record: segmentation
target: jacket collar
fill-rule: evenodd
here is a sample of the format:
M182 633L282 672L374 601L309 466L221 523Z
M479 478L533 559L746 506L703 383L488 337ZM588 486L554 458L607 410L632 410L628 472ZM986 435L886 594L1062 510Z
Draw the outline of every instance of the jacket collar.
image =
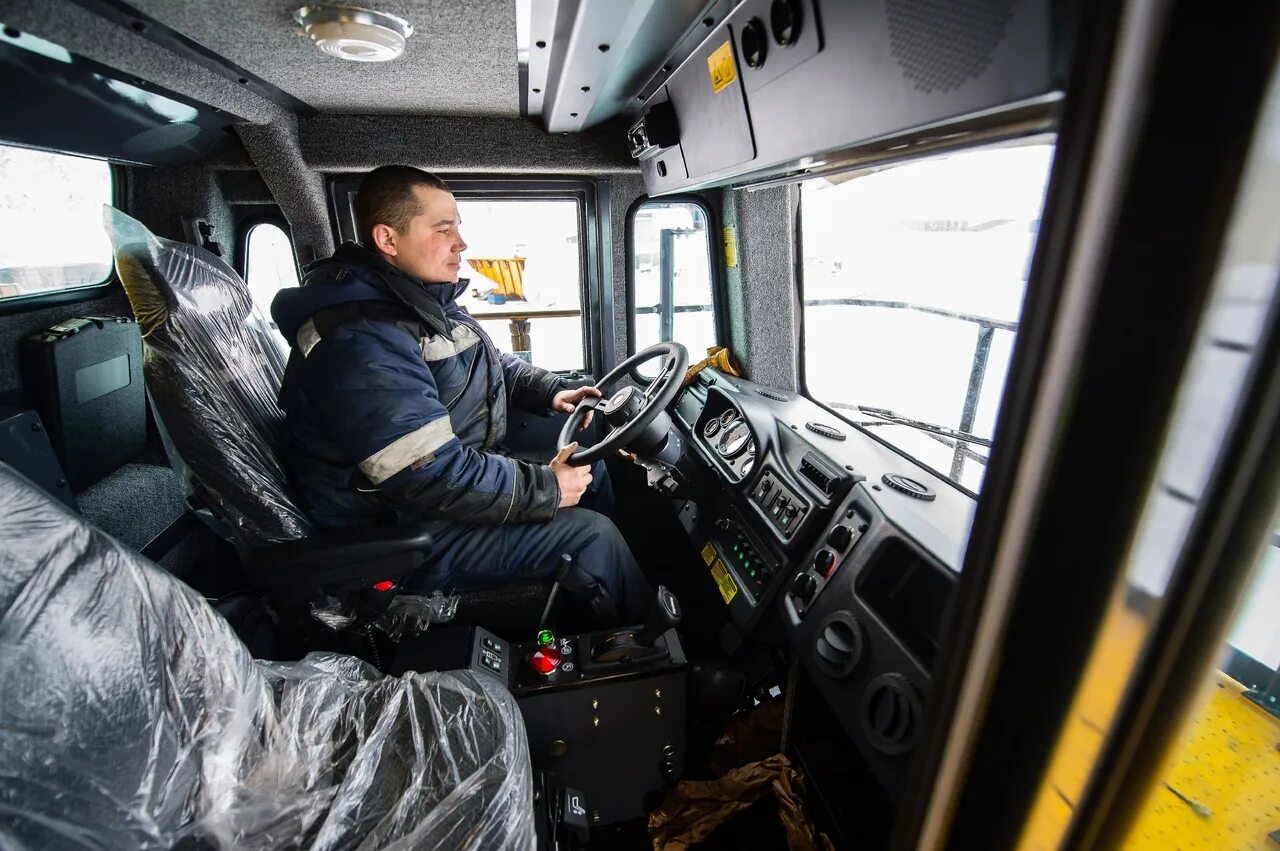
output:
M353 242L344 242L332 257L307 266L307 273L328 264L339 264L368 282L382 287L397 301L411 309L427 323L445 333L449 332L452 324L446 317L447 312L470 284L470 279L460 279L456 282L432 283L409 274L386 261L381 254Z

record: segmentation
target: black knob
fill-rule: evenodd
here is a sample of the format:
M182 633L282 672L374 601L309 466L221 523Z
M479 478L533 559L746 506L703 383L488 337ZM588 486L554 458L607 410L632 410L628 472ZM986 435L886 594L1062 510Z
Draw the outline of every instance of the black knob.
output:
M799 0L773 0L770 11L770 22L773 38L779 45L785 47L795 43L798 38L802 22L802 7Z
M798 575L793 582L791 590L792 595L806 605L810 602L817 589L817 582L815 577L807 571Z
M744 28L741 37L741 44L743 57L749 67L758 68L762 66L766 58L768 41L764 23L758 18L752 18Z
M826 576L834 562L835 556L831 550L823 549L816 554L814 561L814 569L821 575Z
M852 529L844 525L836 525L830 532L827 539L827 544L837 551L842 552L848 547L852 538Z

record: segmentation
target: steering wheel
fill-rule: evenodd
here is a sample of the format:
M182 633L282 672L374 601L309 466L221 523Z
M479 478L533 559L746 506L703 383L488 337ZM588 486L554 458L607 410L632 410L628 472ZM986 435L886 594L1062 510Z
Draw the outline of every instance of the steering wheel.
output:
M681 383L688 366L688 351L681 343L661 342L634 355L617 366L596 385L603 396L584 398L569 416L560 434L557 444L557 451L572 443L587 411L597 408L610 428L605 437L593 446L581 447L566 459L571 466L586 466L622 448L641 434L674 399L681 389ZM611 395L607 392L640 365L658 357L663 357L662 369L643 391L629 385L621 388Z

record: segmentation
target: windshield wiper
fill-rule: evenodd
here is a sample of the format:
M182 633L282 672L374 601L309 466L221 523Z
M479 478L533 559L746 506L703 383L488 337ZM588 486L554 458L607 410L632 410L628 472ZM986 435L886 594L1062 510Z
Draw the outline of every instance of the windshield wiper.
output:
M902 425L967 443L971 443L987 447L991 447L991 441L970 433L935 424L906 417L887 409L859 405L855 408L860 412L873 416L890 423ZM877 425L881 423L864 423L858 425Z

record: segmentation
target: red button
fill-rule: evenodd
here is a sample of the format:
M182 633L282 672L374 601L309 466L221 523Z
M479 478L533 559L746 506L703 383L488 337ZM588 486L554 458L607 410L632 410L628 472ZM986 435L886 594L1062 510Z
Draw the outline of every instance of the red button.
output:
M376 591L385 592L390 590L396 586L393 580L383 580L374 584L373 587Z
M559 667L561 660L560 652L552 647L543 647L536 650L528 657L532 668L541 675L548 675Z

